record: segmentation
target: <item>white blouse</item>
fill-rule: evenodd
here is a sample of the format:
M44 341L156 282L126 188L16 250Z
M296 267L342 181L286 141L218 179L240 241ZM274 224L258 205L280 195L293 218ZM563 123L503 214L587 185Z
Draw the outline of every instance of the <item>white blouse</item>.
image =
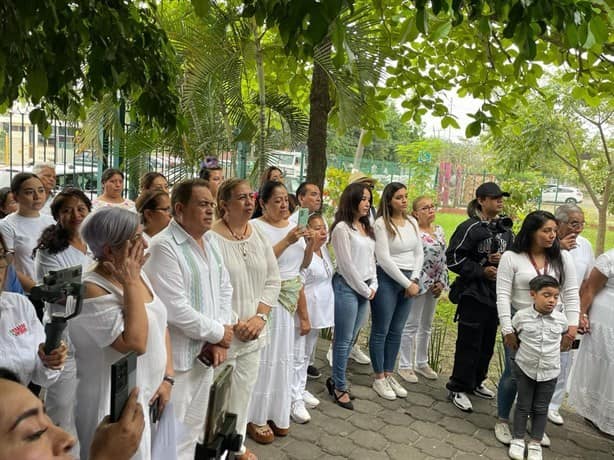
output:
M232 286L232 310L240 320L246 320L256 314L259 302L272 307L276 305L281 283L278 266L271 244L256 226L252 226L252 231L249 237L241 241L229 240L214 231L207 232L205 239L216 243L229 275ZM230 350L236 350L242 354L261 347L265 342L267 328L264 328L257 341L242 342L233 336L233 345Z
M376 270L375 255L375 241L368 236L363 235L358 231L349 227L345 222L339 222L332 231L331 240L335 253L337 264L337 271L345 280L352 289L365 298L369 298L371 294L371 289L377 291L378 285Z
M411 281L401 270L411 271L412 278L419 280L424 258L422 242L418 232L418 225L413 217L409 217L403 226L397 226L397 232L392 238L385 226L384 217L379 217L375 222L374 228L376 241L375 246L375 252L378 265L393 279L405 289L410 286Z
M505 335L513 332L511 321L511 309L520 310L532 307L533 302L529 292L529 282L537 276L537 272L526 253L518 254L508 249L501 257L497 272L496 288L498 313L501 326L501 332ZM575 269L572 258L568 251L561 251L564 273L564 282L560 290L560 303L557 308L565 313L569 326L577 326L579 321L579 292ZM547 274L559 280L559 276L553 267L549 264Z

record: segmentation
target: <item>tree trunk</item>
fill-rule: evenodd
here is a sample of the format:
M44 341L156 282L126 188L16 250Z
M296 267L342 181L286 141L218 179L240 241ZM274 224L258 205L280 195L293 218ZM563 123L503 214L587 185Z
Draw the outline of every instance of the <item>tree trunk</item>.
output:
M254 18L252 22L255 44L255 52L256 68L258 87L259 112L258 123L259 127L256 154L259 161L259 171L260 175L263 173L267 166L266 159L265 142L266 138L266 109L265 82L264 63L262 46L259 34L259 29Z
M327 132L328 116L332 107L332 103L330 97L328 76L323 68L316 61L314 63L310 93L310 117L307 142L308 152L307 174L306 181L317 184L322 190L326 173L327 163L326 151L327 145ZM331 52L331 44L328 39L323 45L329 56Z
M356 172L360 171L360 166L362 158L364 151L364 138L367 130L361 128L360 135L357 146L354 159L354 166L352 172Z
M598 256L604 252L605 238L607 231L608 204L609 204L612 192L612 184L614 177L614 173L609 173L603 192L601 202L601 206L598 207L598 226L595 250L595 255Z

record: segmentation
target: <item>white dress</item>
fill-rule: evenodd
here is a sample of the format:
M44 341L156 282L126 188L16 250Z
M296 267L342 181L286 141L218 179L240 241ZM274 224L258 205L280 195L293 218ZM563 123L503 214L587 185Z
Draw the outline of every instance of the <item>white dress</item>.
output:
M614 284L614 248L596 258L594 268L608 278L604 287L595 297L589 312L590 327L591 333L583 335L571 378L568 402L581 416L588 418L602 430L610 435L614 435Z
M56 425L60 426L76 437L78 436L75 423L74 412L77 384L77 372L73 346L68 333L68 329L64 330L63 339L68 347L68 354L61 374L57 382L47 388L45 399L45 407L48 415ZM84 253L70 244L65 250L52 254L46 249L40 249L36 251L35 263L36 280L40 283L49 271L62 269L80 265L84 273L95 262L89 249ZM45 325L49 320L48 309L54 306L46 303L46 312L43 319ZM72 451L78 453L78 447Z
M271 309L268 322L268 332L270 336L270 342L261 351L261 360L257 380L253 391L247 420L257 425L264 425L271 419L280 429L289 428L291 403L291 391L293 368L293 354L295 330L294 317L282 306L278 304ZM305 243L302 238L287 248L277 259L281 280L287 280L292 279L299 275L305 249ZM290 222L286 228L275 227L260 219L249 221L260 230L269 240L272 247L282 240L295 225Z
M312 329L322 329L334 326L334 293L332 285L332 277L335 270L326 247L321 247L322 258L314 252L312 260L310 264L306 269L302 270L302 275L304 279L304 288L307 304L309 317Z
M120 352L116 351L111 345L124 330L123 295L122 290L95 272L87 272L84 276L84 282L90 282L104 288L110 294L84 300L82 314L69 322L69 333L75 348L78 378L76 413L76 420L81 448L81 459L86 460L96 427L103 417L110 413L110 365L123 356ZM151 445L150 426L148 414L149 401L163 380L166 367L166 351L165 340L167 311L163 303L155 294L145 274L141 273L142 278L153 295L152 302L145 304L148 317L148 335L146 353L138 357L136 383L140 390L138 400L144 408L145 418L145 427L138 451L133 458L146 460L151 458Z

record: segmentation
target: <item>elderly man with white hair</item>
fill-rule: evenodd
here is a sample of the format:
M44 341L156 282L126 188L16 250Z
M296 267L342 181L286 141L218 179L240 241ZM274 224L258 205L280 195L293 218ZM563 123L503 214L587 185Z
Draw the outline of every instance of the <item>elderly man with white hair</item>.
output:
M587 279L594 264L594 255L591 243L580 234L584 229L585 222L583 210L575 204L563 204L556 209L555 214L558 224L557 234L562 249L569 251L572 257L579 287L581 288L583 281ZM574 351L560 351L560 363L561 371L558 378L554 393L549 406L548 419L556 425L562 425L564 420L559 411L565 397L568 378L572 367Z
M43 207L40 211L41 214L52 215L50 206L53 199L53 194L56 184L56 175L55 164L51 162L45 162L43 163L38 163L34 164L32 171L41 181L45 190L46 195L46 200Z

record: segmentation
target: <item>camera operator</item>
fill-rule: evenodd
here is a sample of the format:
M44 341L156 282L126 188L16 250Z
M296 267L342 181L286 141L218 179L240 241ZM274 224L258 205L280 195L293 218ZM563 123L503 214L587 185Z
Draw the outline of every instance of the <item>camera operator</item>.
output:
M469 218L458 226L452 236L446 254L448 268L458 275L450 290L450 299L458 305L455 319L459 321L453 371L449 381L446 385L449 391L449 397L453 404L463 411L471 412L473 407L467 393L486 399L494 399L494 393L482 384L487 375L490 360L492 356L497 332L498 318L496 303L496 284L497 268L502 253L512 244L511 220L500 215L503 208L503 197L510 197L509 193L502 191L498 185L493 182L485 182L476 189L476 198L469 203L468 210Z

